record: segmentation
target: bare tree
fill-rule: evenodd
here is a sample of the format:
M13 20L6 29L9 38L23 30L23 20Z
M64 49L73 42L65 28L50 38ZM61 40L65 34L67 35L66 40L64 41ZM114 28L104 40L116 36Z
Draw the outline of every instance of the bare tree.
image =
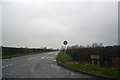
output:
M99 46L102 47L103 45L103 43L100 43Z
M98 43L94 43L93 42L92 47L98 47L99 46Z

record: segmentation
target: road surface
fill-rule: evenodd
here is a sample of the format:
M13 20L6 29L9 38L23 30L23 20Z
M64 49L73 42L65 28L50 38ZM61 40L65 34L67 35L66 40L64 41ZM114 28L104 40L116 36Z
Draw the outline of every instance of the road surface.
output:
M94 78L94 76L88 75L81 73L74 72L70 70L64 68L58 65L56 61L56 57L58 53L58 51L54 52L50 52L42 54L27 55L27 56L16 57L9 59L3 59L3 63L1 69L2 67L2 76L5 78Z

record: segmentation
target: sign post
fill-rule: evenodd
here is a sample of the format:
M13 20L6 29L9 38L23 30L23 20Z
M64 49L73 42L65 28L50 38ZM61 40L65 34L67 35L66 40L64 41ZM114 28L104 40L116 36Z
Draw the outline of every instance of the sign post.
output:
M65 45L65 52L63 53L66 53L67 47L66 46L68 43L69 42L65 41L62 43ZM65 57L65 54L64 55Z

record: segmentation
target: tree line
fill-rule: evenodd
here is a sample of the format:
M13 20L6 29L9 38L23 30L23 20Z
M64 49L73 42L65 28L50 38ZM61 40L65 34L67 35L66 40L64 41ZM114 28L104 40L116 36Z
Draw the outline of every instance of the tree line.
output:
M20 47L22 48L10 47L2 47L2 54L3 56L6 55L21 54L30 53L43 52L56 51L55 49L48 49L44 48L40 49L30 48L24 48Z
M110 46L102 47L104 46L99 47L95 47L95 44L94 46L93 44L94 47L89 47L77 48L79 47L75 48L77 47L73 48L68 48L67 50L67 54L69 54L75 58L75 60L79 62L80 63L84 62L91 63L91 59L90 56L93 55L99 55L100 57L100 61L99 59L100 65L101 66L107 66L116 67L120 67L120 63L119 65L120 59L120 52L119 54L120 50L120 45Z

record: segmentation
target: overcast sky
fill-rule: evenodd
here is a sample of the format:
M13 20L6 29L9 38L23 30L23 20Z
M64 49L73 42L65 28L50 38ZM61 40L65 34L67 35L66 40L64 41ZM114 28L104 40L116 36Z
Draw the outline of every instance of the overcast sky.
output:
M2 45L4 46L8 46L29 47L41 47L56 48L60 48L63 44L61 43L65 40L67 40L69 44L68 43L69 46L74 45L84 45L84 46L88 44L90 45L95 42L102 43L104 44L102 45L114 45L118 44L118 7L117 2L86 2L81 2L69 0L62 1L56 0L58 1L45 1L39 0L41 1L35 1L27 2L29 1L23 2L3 2L2 5Z

